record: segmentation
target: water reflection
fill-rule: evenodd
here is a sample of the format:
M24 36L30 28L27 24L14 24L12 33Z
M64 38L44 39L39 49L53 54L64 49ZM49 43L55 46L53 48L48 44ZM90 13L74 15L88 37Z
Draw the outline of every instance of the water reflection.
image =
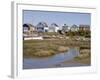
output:
M48 68L54 65L56 65L61 66L61 64L60 63L64 61L71 60L75 57L79 55L79 50L72 48L67 52L58 54L57 54L51 57L41 58L24 58L23 63L23 67L24 69L28 69L41 68ZM69 65L62 65L63 66L71 66ZM76 65L76 64L75 63L75 65Z

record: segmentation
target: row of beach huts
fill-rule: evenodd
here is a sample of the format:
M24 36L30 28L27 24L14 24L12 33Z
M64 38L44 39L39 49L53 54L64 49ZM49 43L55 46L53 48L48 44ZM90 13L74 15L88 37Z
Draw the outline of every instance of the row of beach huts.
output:
M43 39L42 36L39 36L39 33L49 32L53 32L57 33L59 31L67 32L70 31L74 31L72 32L76 31L81 30L87 31L90 31L90 25L85 25L81 24L78 26L74 24L71 26L69 26L65 24L61 26L60 26L55 23L52 23L49 27L46 22L40 22L35 26L31 24L26 23L24 24L23 25L23 36L25 40L30 39Z

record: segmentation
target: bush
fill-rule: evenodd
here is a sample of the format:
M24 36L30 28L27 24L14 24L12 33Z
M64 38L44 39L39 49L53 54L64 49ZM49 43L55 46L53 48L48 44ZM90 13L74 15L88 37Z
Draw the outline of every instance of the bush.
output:
M56 54L56 52L52 50L46 50L48 51L44 50L39 50L41 51L38 51L34 53L33 52L33 56L44 57L50 56Z

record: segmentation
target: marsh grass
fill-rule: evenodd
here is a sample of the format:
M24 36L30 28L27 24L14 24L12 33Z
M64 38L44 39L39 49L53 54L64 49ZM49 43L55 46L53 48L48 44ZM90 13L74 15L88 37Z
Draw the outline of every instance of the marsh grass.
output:
M75 61L86 64L91 64L91 51L90 46L85 47L87 46L83 47L84 46L80 47L80 55L74 58Z
M51 56L58 53L63 52L68 50L67 46L65 46L65 43L60 41L61 40L55 40L57 41L53 40L27 40L29 41L24 41L23 46L23 50L24 56L31 56L29 57L35 56L42 57Z
M33 56L40 57L46 57L61 53L63 52L67 52L68 51L70 47L81 46L79 45L89 47L90 46L89 42L86 42L82 41L84 42L78 41L74 41L63 39L62 39L58 40L60 39L54 40L50 39L52 40L24 40L23 43L23 56L26 57L35 57Z

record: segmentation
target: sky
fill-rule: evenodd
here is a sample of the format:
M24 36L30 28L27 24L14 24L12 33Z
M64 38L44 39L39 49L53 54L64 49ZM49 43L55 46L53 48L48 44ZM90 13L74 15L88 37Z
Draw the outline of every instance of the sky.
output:
M50 24L55 23L60 26L64 26L62 25L66 24L70 26L72 26L74 24L78 26L78 25L82 24L87 25L91 25L91 14L89 13L82 13L68 12L56 12L52 11L54 12L50 11L40 11L28 10L24 10L23 13L23 25L25 23L29 23L34 25L35 26L40 22L45 22L49 25L47 26L50 26Z

